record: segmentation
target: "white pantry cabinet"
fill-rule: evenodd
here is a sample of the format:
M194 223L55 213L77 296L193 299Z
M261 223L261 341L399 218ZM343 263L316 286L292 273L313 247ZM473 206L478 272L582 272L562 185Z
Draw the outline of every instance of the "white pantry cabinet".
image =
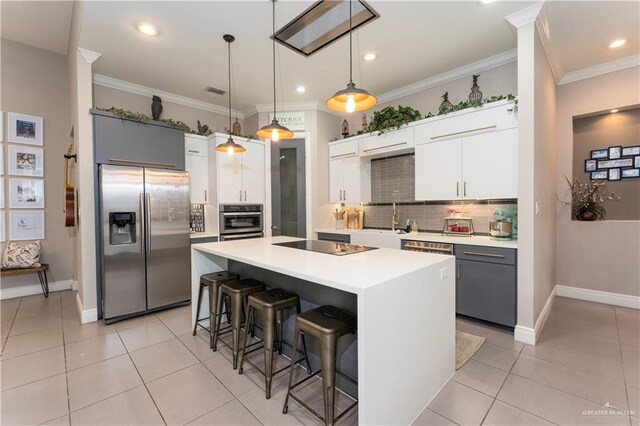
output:
M217 151L217 192L218 204L264 204L266 183L265 176L265 148L263 142L234 137L234 141L247 149L244 153L231 155ZM216 134L215 142L216 146L228 140L228 135L222 135Z
M352 140L350 141L341 141L330 144L329 149L330 160L329 169L330 188L329 195L330 203L355 203L363 201L363 195L360 188L361 174L360 160L358 154L358 140Z
M415 155L415 166L416 172L415 195L416 200L424 200L493 199L517 198L517 127L503 130L435 141L417 145Z
M209 176L208 139L204 136L189 134L185 134L185 170L189 172L190 180L190 202L193 204L204 204L209 203L210 197Z

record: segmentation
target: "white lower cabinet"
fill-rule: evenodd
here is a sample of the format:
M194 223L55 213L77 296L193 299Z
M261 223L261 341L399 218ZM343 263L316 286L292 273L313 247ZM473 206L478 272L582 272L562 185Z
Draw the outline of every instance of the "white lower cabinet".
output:
M265 149L263 141L253 141L235 137L235 141L245 147L246 151L240 154L227 155L227 153L217 152L217 192L218 204L265 204L266 185L265 174ZM225 142L228 137L227 135L216 135L216 145Z
M416 179L415 190L415 200L426 200L493 199L517 198L517 128L484 133L416 145L415 158Z
M210 199L209 176L209 162L207 144L207 137L197 135L185 134L185 170L189 172L190 182L190 202L193 204L204 204L208 203Z

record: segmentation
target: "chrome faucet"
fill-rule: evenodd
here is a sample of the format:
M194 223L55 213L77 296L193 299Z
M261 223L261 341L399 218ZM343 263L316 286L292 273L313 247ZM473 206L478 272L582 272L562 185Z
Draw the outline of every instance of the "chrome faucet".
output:
M400 224L399 223L397 220L397 217L396 204L394 201L392 204L392 225L391 230L394 231L396 230L396 225Z

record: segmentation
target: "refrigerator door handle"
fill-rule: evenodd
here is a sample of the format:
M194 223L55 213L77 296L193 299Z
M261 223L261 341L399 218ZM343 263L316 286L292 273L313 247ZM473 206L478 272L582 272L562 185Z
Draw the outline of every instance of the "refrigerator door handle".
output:
M148 254L151 250L151 241L150 218L150 194L146 192L145 196L146 200L145 211L145 223L146 251Z
M142 239L140 242L140 254L145 255L146 229L146 219L140 224L140 228L142 233ZM145 199L144 201L145 194L140 192L139 196L140 212L140 217L138 220L145 217L146 208L145 207Z

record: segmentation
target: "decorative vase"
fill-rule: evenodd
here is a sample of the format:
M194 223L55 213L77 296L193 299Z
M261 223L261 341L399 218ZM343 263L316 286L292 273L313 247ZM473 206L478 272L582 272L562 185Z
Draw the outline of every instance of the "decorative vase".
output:
M444 109L445 110L452 107L453 106L449 100L448 99L448 91L441 96L441 97L443 100L439 108L440 113L442 113Z
M349 135L349 124L346 119L344 119L341 128L341 133L344 139L345 138Z
M232 133L235 135L240 136L242 133L241 129L241 125L238 120L238 118L236 118L235 121L232 126Z
M473 75L473 85L471 89L471 91L469 95L469 101L472 102L480 102L482 99L482 93L479 89L477 82L479 75Z
M158 120L163 110L162 102L161 98L155 95L153 95L151 109L153 120Z
M579 213L579 220L582 221L595 221L596 219L596 215L594 212L590 211L583 211Z

